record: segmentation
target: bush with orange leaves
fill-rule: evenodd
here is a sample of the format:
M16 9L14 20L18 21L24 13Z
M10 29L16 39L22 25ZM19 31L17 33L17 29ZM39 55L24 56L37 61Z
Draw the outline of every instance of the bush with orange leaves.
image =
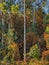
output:
M42 58L41 59L43 63L44 64L48 64L49 62L49 50L45 51L43 51L42 54Z

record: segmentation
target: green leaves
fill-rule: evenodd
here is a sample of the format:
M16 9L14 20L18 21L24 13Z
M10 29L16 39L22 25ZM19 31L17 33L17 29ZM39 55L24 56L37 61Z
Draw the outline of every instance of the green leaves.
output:
M49 24L49 14L46 14L44 18L44 21L43 22L45 25Z
M38 46L36 45L35 45L29 50L31 51L27 54L33 58L35 58L39 59L39 55L40 55Z
M7 35L9 35L7 37L8 41L8 45L9 44L13 42L13 29L9 29L9 31ZM12 41L11 42L11 40L12 40Z

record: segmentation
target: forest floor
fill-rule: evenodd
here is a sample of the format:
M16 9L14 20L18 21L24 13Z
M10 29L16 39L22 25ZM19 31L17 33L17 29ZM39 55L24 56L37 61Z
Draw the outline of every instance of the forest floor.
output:
M0 61L0 65L49 65L49 62L43 60L46 60L44 59L42 60L41 58L40 60L33 58L35 59L27 59L24 63L24 60L20 61L21 60L15 61L11 62L13 63L8 62L8 63L5 61ZM48 47L49 45L48 46L49 41L46 40L49 39L49 34L44 34L44 38L46 41ZM49 53L49 52L48 51L48 53Z
M49 62L45 62L41 60L36 59L32 59L30 60L26 61L28 62L20 61L19 63L19 61L15 64L20 65L49 65Z
M0 63L0 65L49 65L49 61L48 63L46 62L44 62L40 60L35 59L31 59L31 60L27 62L21 61L17 61L14 63L8 63L4 62Z

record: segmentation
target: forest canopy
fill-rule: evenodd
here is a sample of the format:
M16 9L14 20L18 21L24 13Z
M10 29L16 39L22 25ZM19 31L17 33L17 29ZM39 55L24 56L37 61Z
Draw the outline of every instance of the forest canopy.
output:
M7 65L7 64L12 65L21 65L19 64L16 63L20 63L16 61L22 61L22 64L24 65L24 60L23 62L24 58L24 0L0 0L0 64ZM49 46L49 0L25 0L25 14L26 30L26 61L29 65L33 65L34 61L33 64L31 60L36 61L32 59L40 60L37 62L40 62L42 57L44 56L44 54L45 53L46 55L46 52L45 52L43 53L43 50L44 51L48 49L47 46ZM43 55L41 54L44 53L43 54Z

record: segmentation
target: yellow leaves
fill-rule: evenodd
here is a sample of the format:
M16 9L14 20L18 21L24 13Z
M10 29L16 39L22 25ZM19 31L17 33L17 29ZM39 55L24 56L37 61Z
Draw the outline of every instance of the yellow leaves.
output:
M19 8L18 4L17 6L16 4L16 8Z
M8 40L7 39L7 34L3 34L4 39Z
M17 44L13 43L12 42L9 46L10 49L15 50L16 50L17 46L18 48Z
M30 9L27 9L26 12L26 14L30 15L31 14Z
M40 61L36 59L31 59L29 63L29 65L42 65L42 63L40 63Z
M4 13L5 15L6 11L6 8L5 10L6 3L4 2L2 3L0 3L0 11Z
M2 5L5 6L6 6L6 2L3 2Z
M47 25L45 32L45 33L49 34L49 25Z
M1 64L6 65L7 64L6 61L4 61L4 60L0 62Z
M2 10L3 13L5 14L6 13L6 9Z
M10 48L15 48L15 44L11 44L13 45L10 45Z
M18 5L14 5L10 6L11 8L11 13L14 14L18 13L19 7ZM1 2L3 3L0 3L0 11L5 14L7 11L5 7L6 7L6 3L5 2Z
M1 2L3 3L0 3L0 8L4 8L5 5L6 7L6 3L5 2Z
M0 5L0 10L3 9L4 9L4 8L1 2Z
M18 5L12 5L11 8L11 13L14 14L18 13L19 7Z
M49 29L48 25L46 29L48 32Z
M4 2L2 3L0 3L0 10L5 8L3 7L6 6L6 3Z
M45 15L48 16L49 16L49 14Z

